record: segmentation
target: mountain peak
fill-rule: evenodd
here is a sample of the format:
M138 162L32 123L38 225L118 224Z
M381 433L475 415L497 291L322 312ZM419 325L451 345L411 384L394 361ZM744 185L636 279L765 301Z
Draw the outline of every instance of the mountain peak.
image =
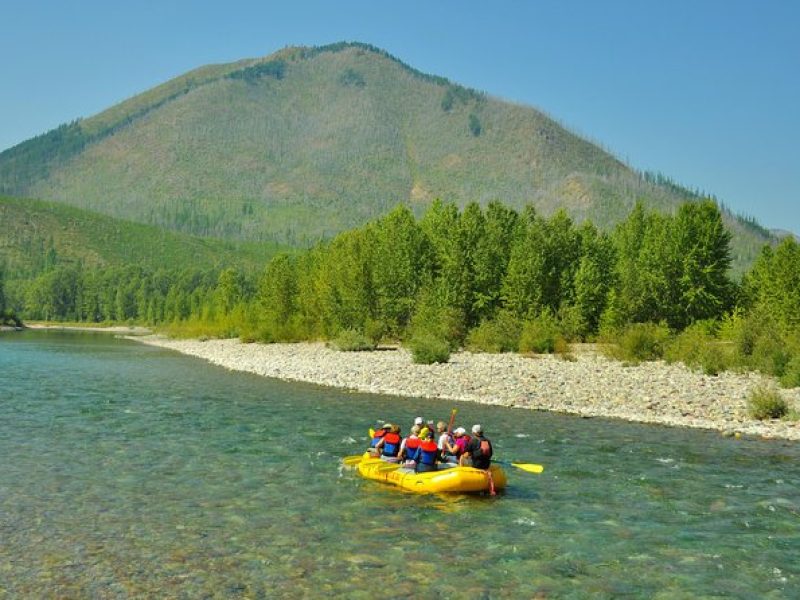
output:
M400 201L421 212L435 198L460 204L500 200L518 209L531 202L544 215L563 207L577 220L590 219L605 228L625 217L636 200L644 197L650 206L668 211L693 195L682 188L639 175L609 153L567 130L534 108L508 103L417 70L378 47L358 42L344 42L316 47L287 47L268 56L197 68L83 120L76 121L0 153L0 193L57 201L144 223L202 235L306 244L381 215Z

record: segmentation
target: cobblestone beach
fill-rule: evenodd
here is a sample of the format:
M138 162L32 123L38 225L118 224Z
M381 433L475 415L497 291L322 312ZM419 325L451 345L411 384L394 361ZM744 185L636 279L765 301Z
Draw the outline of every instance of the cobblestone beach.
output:
M447 364L419 365L413 363L409 352L401 348L363 352L340 352L319 343L275 344L244 344L237 340L173 340L158 336L138 336L131 339L198 357L226 368L280 379L307 382L373 393L446 399L559 412L592 417L607 417L639 422L719 430L723 433L800 440L800 421L758 421L747 417L747 398L754 387L775 382L759 374L726 372L716 376L703 375L678 364L670 365L660 361L630 367L609 359L592 350L579 349L573 362L551 355L538 355L454 353ZM800 410L800 388L779 391L793 409Z

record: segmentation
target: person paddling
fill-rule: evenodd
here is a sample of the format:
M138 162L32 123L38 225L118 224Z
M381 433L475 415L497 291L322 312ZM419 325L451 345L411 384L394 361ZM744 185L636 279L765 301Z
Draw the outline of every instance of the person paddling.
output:
M445 449L445 461L454 464L458 464L460 456L464 453L466 446L469 441L469 436L466 436L466 429L459 427L453 431L453 439L447 442Z
M475 468L487 470L491 465L491 458L493 454L493 450L491 442L484 434L481 424L477 424L472 427L473 436L466 446L465 451L460 458L460 465L465 466L468 459L471 459L471 465Z

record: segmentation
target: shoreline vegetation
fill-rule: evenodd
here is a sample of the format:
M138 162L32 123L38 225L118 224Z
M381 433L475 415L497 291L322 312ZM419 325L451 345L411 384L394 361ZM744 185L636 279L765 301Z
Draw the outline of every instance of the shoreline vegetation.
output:
M447 363L426 365L414 363L408 349L396 348L359 352L344 352L333 349L320 342L258 344L244 343L236 339L180 340L157 335L137 335L129 339L200 358L225 368L284 380L305 382L369 393L450 400L595 417L611 418L643 423L715 430L731 436L745 435L800 441L800 420L756 420L748 415L748 399L754 390L775 386L774 379L755 372L736 373L728 371L712 376L693 371L681 364L668 364L662 361L646 362L632 367L604 356L591 344L575 345L572 361L553 355L488 354L463 351L453 353ZM776 390L795 414L800 408L800 388Z

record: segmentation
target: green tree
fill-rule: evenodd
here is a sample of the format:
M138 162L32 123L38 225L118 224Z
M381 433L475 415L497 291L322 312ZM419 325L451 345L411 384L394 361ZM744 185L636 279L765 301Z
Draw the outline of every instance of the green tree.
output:
M258 301L263 311L263 316L269 330L275 335L276 339L281 339L293 337L288 330L297 313L297 296L298 288L296 262L293 256L284 253L275 256L270 262L259 282L258 295Z
M491 201L485 212L482 236L478 239L474 252L474 291L472 311L476 322L480 322L494 318L501 304L501 287L508 268L513 242L519 231L520 218L517 212L496 201Z
M508 267L502 285L502 296L504 305L518 317L523 319L540 311L543 306L543 278L545 266L545 257L544 253L545 243L544 222L530 205L525 211L520 232L513 241L510 251Z
M682 328L698 320L720 317L732 304L732 284L728 275L731 262L730 247L731 235L722 222L722 216L716 204L710 200L696 203L684 203L679 209L674 224L675 252L680 262L680 275L678 280L680 295L671 325Z
M431 275L432 253L429 240L407 207L400 205L376 223L374 260L376 266L374 274L377 313L389 334L400 336L409 322L415 306L417 295L423 283L429 280Z
M233 268L226 268L221 271L217 280L216 293L217 305L223 314L229 314L235 306L239 304L244 300L245 292L245 279L243 273Z
M671 317L677 304L676 297L678 293L676 283L680 277L672 230L672 218L655 213L647 213L642 203L638 202L626 220L618 225L613 236L617 255L615 310L622 322L657 322Z
M800 245L793 237L785 237L775 249L766 244L751 270L746 274L743 285L745 296L752 310L757 310L767 315L778 324L784 332L797 331L800 327Z
M524 232L516 238L512 247L507 274L503 286L503 293L507 307L521 318L538 315L546 308L556 315L563 304L568 305L574 297L574 276L580 255L580 237L571 220L564 211L558 211L548 221L538 217L531 208L526 211Z
M369 322L376 316L376 293L373 272L373 231L369 228L363 228L340 234L325 248L321 258L322 267L318 270L316 292L322 305L323 329L331 336L343 329L352 329L364 333Z
M580 228L581 248L581 257L574 275L574 306L578 313L583 329L580 333L584 336L588 334L597 333L601 316L608 305L609 295L615 284L614 277L615 256L612 243L607 235L599 233L591 223L586 223Z

